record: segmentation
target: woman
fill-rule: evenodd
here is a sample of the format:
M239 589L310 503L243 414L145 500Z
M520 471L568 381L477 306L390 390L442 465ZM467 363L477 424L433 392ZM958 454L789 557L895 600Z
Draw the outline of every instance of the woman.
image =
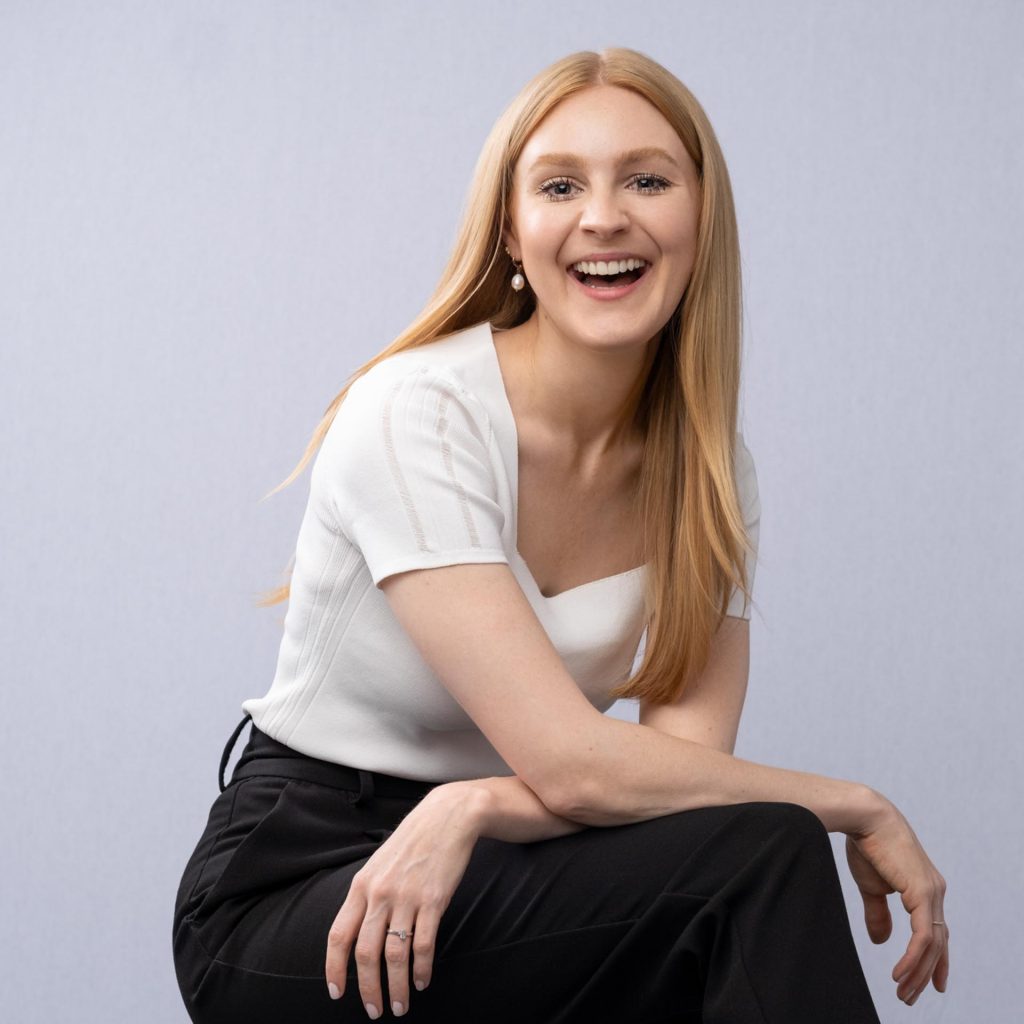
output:
M316 452L306 515L300 528L277 672L268 693L252 700L221 761L221 791L181 881L174 914L174 956L183 998L194 1021L352 1021L411 1012L419 1021L644 1022L879 1021L854 946L828 832L842 830L872 940L882 943L892 931L886 894L899 891L914 933L893 974L899 997L912 1004L930 980L942 992L949 971L943 881L899 809L871 786L739 760L732 753L747 680L750 602L760 511L752 457L736 427L740 357L739 251L729 180L715 136L696 98L662 66L630 49L569 55L535 77L500 118L484 146L455 252L423 315L337 395L289 483ZM619 696L640 700L639 725L600 714ZM251 715L251 734L227 787L222 777L231 748ZM643 630L648 636L639 672L629 676Z

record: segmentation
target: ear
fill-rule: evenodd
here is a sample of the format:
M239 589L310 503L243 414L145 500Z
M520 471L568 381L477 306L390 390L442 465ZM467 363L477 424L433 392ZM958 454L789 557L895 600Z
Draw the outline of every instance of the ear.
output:
M518 242L516 238L514 230L509 225L502 232L502 241L504 248L508 250L509 255L518 262L520 257L517 255L518 249Z

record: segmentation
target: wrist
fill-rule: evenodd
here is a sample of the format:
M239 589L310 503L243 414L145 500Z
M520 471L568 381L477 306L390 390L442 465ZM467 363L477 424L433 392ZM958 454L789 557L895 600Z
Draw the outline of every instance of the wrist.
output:
M854 813L849 827L843 830L853 838L860 838L877 830L879 826L898 812L894 804L880 792L867 785L859 785L853 808Z
M433 801L444 801L449 807L449 813L455 813L460 827L480 837L488 820L493 802L493 796L487 788L480 784L482 780L457 780L435 787L427 796Z

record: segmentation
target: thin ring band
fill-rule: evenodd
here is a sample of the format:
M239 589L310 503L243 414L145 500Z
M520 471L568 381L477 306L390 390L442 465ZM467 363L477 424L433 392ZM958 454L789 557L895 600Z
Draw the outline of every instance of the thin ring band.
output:
M404 929L401 930L387 929L385 934L393 934L398 936L403 941L409 936L414 935L414 930L407 931Z
M933 925L945 925L945 921L932 921Z

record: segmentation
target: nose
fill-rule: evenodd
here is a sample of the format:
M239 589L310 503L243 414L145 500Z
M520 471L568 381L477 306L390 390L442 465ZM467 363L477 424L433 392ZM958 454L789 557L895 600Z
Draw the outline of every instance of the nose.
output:
M594 186L584 200L580 223L581 228L603 235L610 234L628 227L630 223L624 202L625 198L618 189L611 187Z

